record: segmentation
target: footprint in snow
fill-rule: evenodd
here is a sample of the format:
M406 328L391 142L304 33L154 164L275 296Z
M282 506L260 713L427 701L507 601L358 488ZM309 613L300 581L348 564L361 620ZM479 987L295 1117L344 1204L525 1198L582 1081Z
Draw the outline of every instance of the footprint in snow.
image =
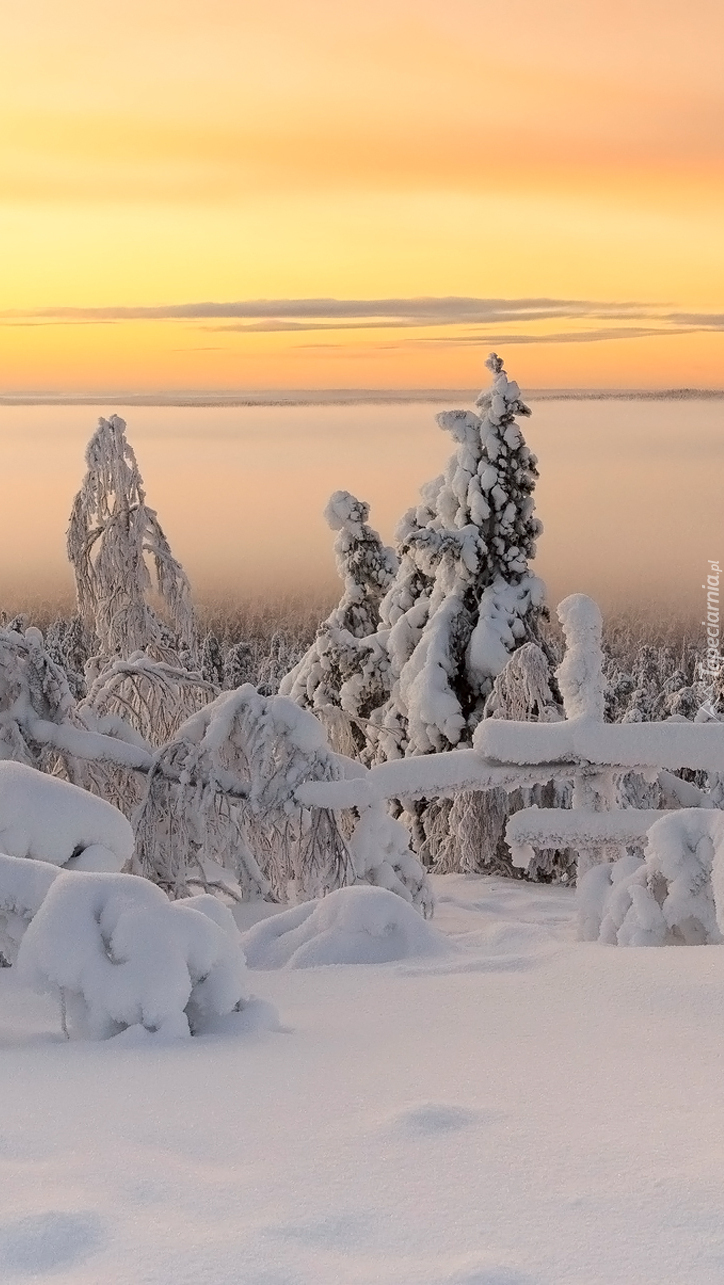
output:
M428 1102L404 1109L396 1114L391 1121L394 1131L408 1137L432 1137L461 1131L499 1118L499 1113L488 1110L470 1108L459 1105Z
M476 1263L471 1262L469 1266L465 1266L456 1270L440 1279L439 1285L542 1285L540 1279L529 1276L507 1266L488 1263Z
M92 1211L73 1213L58 1211L48 1211L19 1219L0 1223L0 1279L7 1280L11 1274L15 1277L37 1277L81 1262L102 1247L105 1239L102 1220Z

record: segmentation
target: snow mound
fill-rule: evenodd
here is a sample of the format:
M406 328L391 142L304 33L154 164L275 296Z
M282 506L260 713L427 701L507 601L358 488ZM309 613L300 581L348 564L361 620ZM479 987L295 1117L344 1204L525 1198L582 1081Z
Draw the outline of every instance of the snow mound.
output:
M159 888L138 876L60 872L53 882L21 941L17 962L18 980L60 998L72 1034L102 1040L135 1029L140 1038L147 1032L173 1038L203 1031L210 1020L226 1015L244 1004L245 963L240 936L229 911L207 896L171 903Z
M28 858L74 869L120 871L133 854L134 838L131 825L118 809L86 790L17 762L0 760L0 851L15 857Z
M383 888L358 886L336 890L321 900L302 904L258 923L243 936L243 944L249 966L256 969L297 968L346 964L377 964L424 956L439 956L449 953L453 947L402 898Z

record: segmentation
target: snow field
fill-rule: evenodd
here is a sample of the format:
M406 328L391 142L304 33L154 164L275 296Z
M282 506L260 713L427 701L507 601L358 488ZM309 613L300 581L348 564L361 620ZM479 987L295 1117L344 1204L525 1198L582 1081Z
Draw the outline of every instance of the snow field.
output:
M20 990L11 969L0 973L3 1092L0 1098L0 1279L8 1285L47 1280L55 1285L477 1285L710 1285L724 1276L722 1060L724 1056L724 954L715 947L628 951L575 942L574 896L567 890L478 877L446 876L433 880L439 902L434 927L456 947L444 956L373 965L253 971L249 985L279 1008L285 1029L273 1031L243 1013L231 1017L242 1028L164 1045L62 1042L53 1005ZM243 926L269 906L241 907Z

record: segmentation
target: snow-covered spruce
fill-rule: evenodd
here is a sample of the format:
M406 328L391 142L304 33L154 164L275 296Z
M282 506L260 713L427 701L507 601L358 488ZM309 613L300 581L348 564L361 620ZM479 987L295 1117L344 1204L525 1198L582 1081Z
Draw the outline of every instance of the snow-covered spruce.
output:
M457 445L444 474L422 488L420 504L405 515L396 532L401 565L380 607L381 625L386 631L392 683L390 699L372 717L370 731L381 759L448 749L469 740L494 681L512 651L528 638L536 639L545 586L528 570L542 525L534 516L533 492L537 475L536 460L525 443L515 417L529 414L516 383L508 380L500 358L492 353L487 363L494 377L493 386L476 401L482 415L463 410L440 413L437 423L454 437Z
M119 871L132 860L134 842L133 831L128 821L115 807L85 790L67 782L16 762L0 761L0 851L16 857L25 857L75 869Z
M74 570L79 614L84 622L95 630L103 655L125 657L152 644L166 650L169 643L192 651L195 644L195 623L189 582L180 564L174 557L154 510L148 507L141 476L133 450L127 440L125 421L115 414L108 420L101 418L86 450L87 471L73 504L67 538L68 556ZM151 590L155 589L171 626L172 637L148 601ZM146 559L153 563L153 580Z
M381 705L389 695L388 664L383 635L378 635L380 601L390 587L399 565L393 550L383 545L378 534L368 525L369 505L345 491L336 491L325 508L325 517L330 527L338 532L334 546L337 568L344 587L340 602L320 626L315 639L305 655L280 684L280 694L289 696L303 707L312 709L324 723L334 749L345 754L361 753L366 745L365 725L371 711Z
M172 903L151 882L129 875L60 874L52 883L22 939L16 965L19 978L25 984L58 997L68 1034L100 1040L126 1032L138 1037L156 1033L167 1038L202 1032L212 1018L230 1013L245 1004L245 963L239 934L230 911L214 898L203 897Z

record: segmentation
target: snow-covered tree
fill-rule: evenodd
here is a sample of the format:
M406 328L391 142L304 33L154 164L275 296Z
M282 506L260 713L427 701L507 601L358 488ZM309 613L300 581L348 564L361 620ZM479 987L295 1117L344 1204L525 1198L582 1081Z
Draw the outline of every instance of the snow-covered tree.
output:
M306 779L335 779L341 771L317 720L285 697L264 697L249 684L220 696L189 719L158 755L137 820L137 872L152 878L176 897L186 895L195 884L207 890L216 883L231 891L230 878L236 881L244 898L272 893L277 900L306 900L353 880L351 855L334 815L324 809L306 809L295 803L294 789Z
M508 818L517 811L531 806L552 807L570 806L570 784L556 781L510 792L499 788L482 791L461 791L448 806L445 829L437 844L427 844L438 851L436 869L441 872L492 873L520 877L512 864L505 833ZM563 717L562 705L549 658L536 643L528 642L514 652L496 678L485 706L485 716L489 718L536 722L555 722ZM528 868L528 877L550 879L575 872L575 853L547 851L536 854L536 860Z
M172 643L193 650L195 627L189 582L183 568L175 559L154 510L147 505L142 479L133 449L127 441L125 420L115 415L108 419L101 418L86 450L87 471L72 507L67 539L68 556L74 570L79 614L86 625L94 629L103 655L126 657L153 644L163 649L169 641L168 630L148 599L153 590L168 619Z
M90 665L87 697L78 704L81 715L89 714L96 719L122 718L151 746L160 747L174 736L180 725L195 711L214 699L218 694L218 685L202 677L200 673L149 656L144 652L138 652L125 659L112 659L102 666L96 677Z
M223 663L223 689L232 690L248 682L253 682L254 670L254 659L250 645L245 642L232 643L225 653Z
M203 679L219 689L224 685L224 655L221 644L217 636L213 631L209 631L204 638L200 650L200 671Z
M13 760L43 769L54 764L55 754L40 737L35 725L72 724L75 703L64 670L47 652L41 631L31 626L23 634L13 629L0 629L0 758Z
M400 564L394 580L379 609L391 671L391 697L372 716L372 733L380 759L449 749L470 739L496 677L514 650L528 639L538 639L537 622L543 608L544 584L528 569L542 525L534 516L533 492L537 476L536 459L525 444L515 416L530 414L516 383L508 380L500 357L493 353L486 362L494 377L492 388L481 394L476 404L481 414L460 410L438 414L439 427L451 433L457 445L444 474L421 489L421 503L405 515L397 531Z
M321 718L336 750L354 755L364 749L366 721L372 710L380 706L389 694L387 657L383 636L378 635L380 604L399 567L393 550L383 545L378 533L368 525L369 505L345 491L336 491L325 508L325 517L330 527L338 532L334 546L336 563L344 588L340 602L319 628L315 640L295 668L282 681L279 693L288 695L303 707L310 708Z

